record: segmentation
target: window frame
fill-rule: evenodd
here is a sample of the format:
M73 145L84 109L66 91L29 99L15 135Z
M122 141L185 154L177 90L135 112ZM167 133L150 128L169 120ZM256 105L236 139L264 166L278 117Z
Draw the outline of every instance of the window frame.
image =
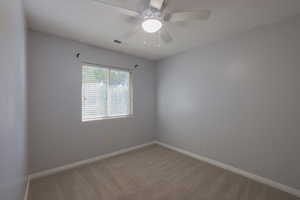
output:
M82 62L81 67L81 122L95 121L100 120L112 119L129 118L133 117L133 71L130 69L123 68L119 67L105 65L92 63ZM108 74L108 87L110 83L110 70L114 70L128 72L129 74L129 106L129 113L125 115L109 116L98 117L88 118L84 118L82 110L83 108L82 98L84 98L83 91L82 93L83 78L82 73L83 75L83 70L84 66L96 67L103 68L107 69L109 73ZM109 102L108 104L107 102L107 110L108 108ZM108 89L107 94L109 94L109 90ZM109 97L108 100L106 101L109 101Z

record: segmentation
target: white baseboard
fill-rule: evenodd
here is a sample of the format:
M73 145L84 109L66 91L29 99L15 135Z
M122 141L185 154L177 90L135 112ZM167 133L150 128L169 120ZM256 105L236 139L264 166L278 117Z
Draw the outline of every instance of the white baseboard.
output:
M138 149L154 144L156 142L150 142L148 143L147 143L131 147L123 149L110 153L102 155L84 160L76 162L62 166L51 169L50 169L35 173L29 175L29 180L35 179L58 173L59 172L71 169L84 165L96 162L107 158L121 154Z
M28 177L26 177L26 182L25 189L24 200L28 200L29 189L30 183L30 178Z
M181 153L194 158L208 163L213 165L224 169L240 175L248 178L261 183L272 187L288 193L298 197L300 197L300 190L293 188L288 186L269 179L261 176L256 175L238 168L220 162L215 160L204 157L199 155L170 145L157 141L155 143L170 149Z

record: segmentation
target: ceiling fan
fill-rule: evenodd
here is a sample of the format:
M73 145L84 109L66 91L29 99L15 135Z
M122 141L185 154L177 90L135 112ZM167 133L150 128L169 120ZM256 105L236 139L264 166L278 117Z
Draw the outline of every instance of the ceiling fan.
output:
M179 12L169 12L166 8L169 0L148 0L150 5L146 5L144 9L140 12L135 10L129 9L122 7L113 5L103 0L94 0L95 2L103 4L112 8L116 10L123 15L135 19L129 22L137 25L137 27L141 26L143 30L147 33L153 33L160 32L160 37L165 43L169 43L173 41L173 39L166 27L167 23L172 23L185 22L193 20L207 20L210 15L210 10L187 11ZM124 38L128 38L132 36L138 31L136 27L129 32L123 35Z

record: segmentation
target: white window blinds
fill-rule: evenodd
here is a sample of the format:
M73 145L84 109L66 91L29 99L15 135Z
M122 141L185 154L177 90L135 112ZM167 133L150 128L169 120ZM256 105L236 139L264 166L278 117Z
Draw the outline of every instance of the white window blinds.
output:
M131 72L112 68L101 67L99 66L84 65L82 69L82 121L92 120L106 118L122 116L126 116L131 114L132 107L131 96Z

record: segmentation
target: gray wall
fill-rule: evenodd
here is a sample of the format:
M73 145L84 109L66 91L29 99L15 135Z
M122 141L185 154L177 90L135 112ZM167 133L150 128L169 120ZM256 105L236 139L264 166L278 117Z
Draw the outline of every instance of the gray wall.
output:
M22 0L10 0L8 1L0 1L0 59L1 63L0 70L0 90L1 94L0 99L0 181L0 200L19 200L23 199L25 182L25 177L27 168L26 157L27 153L26 148L26 80L25 40L25 31Z
M158 65L158 100L157 104L159 136L161 141L251 172L300 189L300 141L300 36L300 17L282 23L260 28L234 38L217 42L206 47L194 49L185 53L161 61Z
M35 172L46 169L55 167L111 152L127 147L153 141L155 131L155 68L154 63L141 59L125 55L102 49L96 48L72 41L36 32L29 32L28 43L28 64L29 138L30 172ZM142 66L134 72L133 77L134 98L133 101L134 117L130 118L114 119L85 122L81 122L81 64L75 58L73 51L75 49L80 50L83 59L95 63L106 64L104 65L131 67L135 64Z

